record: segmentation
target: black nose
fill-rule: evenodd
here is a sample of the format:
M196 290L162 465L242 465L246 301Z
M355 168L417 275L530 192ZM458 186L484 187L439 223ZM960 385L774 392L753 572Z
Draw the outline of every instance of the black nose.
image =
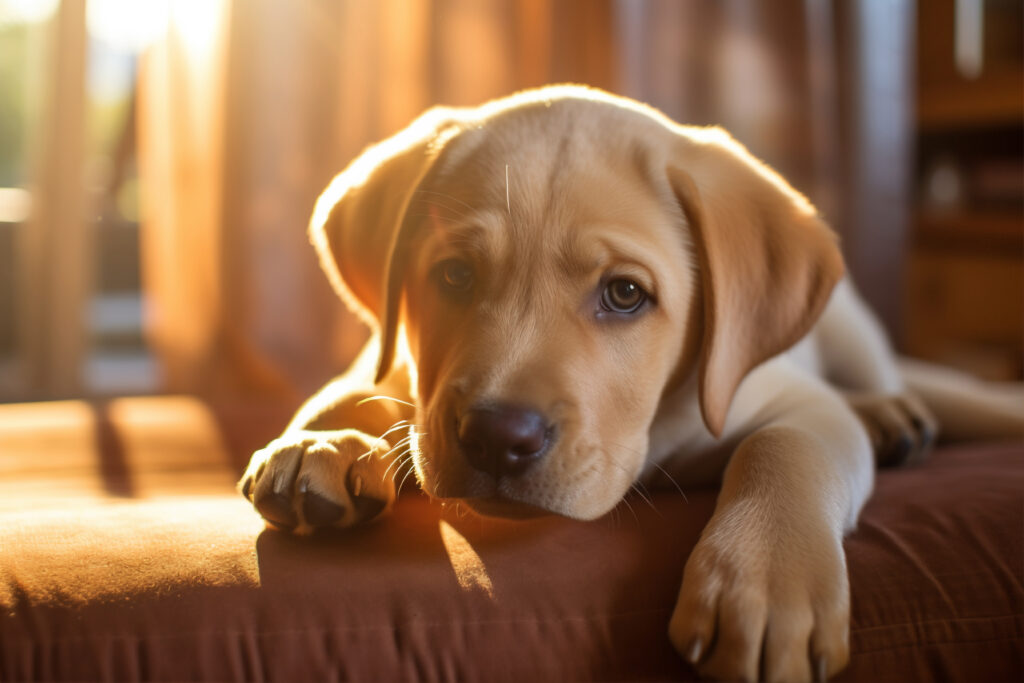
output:
M458 427L458 438L464 454L474 468L496 477L520 475L541 458L546 448L552 431L543 415L533 410L507 405L490 405L470 409L461 417Z

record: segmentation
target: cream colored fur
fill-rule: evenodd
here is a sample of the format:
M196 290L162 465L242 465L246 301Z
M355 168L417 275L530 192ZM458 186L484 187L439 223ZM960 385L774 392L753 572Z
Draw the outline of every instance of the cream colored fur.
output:
M848 659L849 594L842 540L871 492L875 460L921 457L935 433L934 418L907 386L881 329L844 277L836 239L807 201L721 130L684 127L635 102L577 86L535 90L473 109L433 109L403 132L366 152L333 182L317 204L310 235L338 292L377 329L375 339L351 370L308 401L282 436L255 454L242 482L243 491L272 523L304 534L319 525L348 526L375 515L394 500L394 475L410 467L429 496L457 499L485 514L517 516L549 512L590 520L611 510L635 483L722 484L716 510L688 562L667 637L704 675L726 679L808 680L836 673ZM540 460L516 477L475 470L462 451L456 425L472 406L497 402L531 406L547 417L556 435ZM978 406L956 429L982 424L989 435L1006 435L1024 424L1020 410L977 383L959 397L959 381L912 369L910 386L938 400L943 419L967 403ZM609 281L626 278L651 295L638 312L609 314L601 302ZM458 293L439 281L438 270L454 260L470 269L470 286Z

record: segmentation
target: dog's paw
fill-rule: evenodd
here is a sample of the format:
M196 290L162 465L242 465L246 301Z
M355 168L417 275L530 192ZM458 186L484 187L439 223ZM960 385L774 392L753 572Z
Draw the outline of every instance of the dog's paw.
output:
M877 466L886 467L919 462L926 457L938 436L938 422L929 410L916 396L908 392L895 395L871 394L855 394L846 396L848 401L863 423L869 435L875 455Z
M246 471L239 483L239 489L265 519L275 527L304 535L320 527L348 527L374 518L391 505L395 498L394 480L387 468L393 462L386 457L391 450L387 441L353 430L327 432L299 431L280 437L253 454Z
M680 596L669 625L669 636L676 650L704 676L721 680L809 681L826 679L847 665L848 655L849 588L841 541L820 524L803 521L793 525L750 524L750 520L772 516L770 511L747 510L745 514L739 507L713 518L686 565Z

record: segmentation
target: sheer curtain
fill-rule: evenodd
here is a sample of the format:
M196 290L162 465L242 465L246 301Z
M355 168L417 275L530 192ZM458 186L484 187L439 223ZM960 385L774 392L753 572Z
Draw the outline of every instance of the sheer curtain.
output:
M149 338L161 361L166 389L222 397L277 397L297 401L342 369L365 339L366 332L333 295L306 239L306 224L317 194L363 147L395 132L432 104L475 104L517 89L555 81L579 81L614 90L616 85L611 2L588 0L393 0L328 2L323 0L223 0L200 3L173 3L169 34L149 51L140 75L139 110L143 270Z
M849 5L813 1L677 0L293 0L176 0L171 31L149 54L140 78L140 154L142 162L144 280L149 302L148 332L163 364L166 389L217 395L280 396L297 401L345 366L367 334L331 292L307 241L305 225L318 192L364 147L396 131L431 104L472 105L528 86L570 81L587 83L646 100L682 122L722 125L811 197L843 236L851 269L891 330L897 332L908 199L912 2L899 0Z
M902 296L910 217L913 131L914 3L910 0L835 3L822 0L696 0L690 3L673 0L621 0L616 3L624 94L648 101L679 121L703 125L721 125L809 197L841 236L848 267L862 293L898 342L902 329Z

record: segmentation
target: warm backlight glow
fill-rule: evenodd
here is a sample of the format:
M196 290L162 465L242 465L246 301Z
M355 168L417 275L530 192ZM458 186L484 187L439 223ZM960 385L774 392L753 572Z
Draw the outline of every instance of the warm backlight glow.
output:
M59 0L0 0L0 24L5 22L16 23L33 23L47 20L52 16Z
M137 52L165 36L170 28L184 42L188 50L193 51L212 44L224 12L227 0L89 0L87 7L88 28L91 36L116 48Z
M140 51L163 35L166 30L168 15L168 3L164 0L141 1L137 0L87 0L87 15L88 29L91 36L113 47L133 52Z
M226 15L227 0L174 0L170 5L170 20L173 30L184 42L189 53L208 52L215 43L220 26Z

